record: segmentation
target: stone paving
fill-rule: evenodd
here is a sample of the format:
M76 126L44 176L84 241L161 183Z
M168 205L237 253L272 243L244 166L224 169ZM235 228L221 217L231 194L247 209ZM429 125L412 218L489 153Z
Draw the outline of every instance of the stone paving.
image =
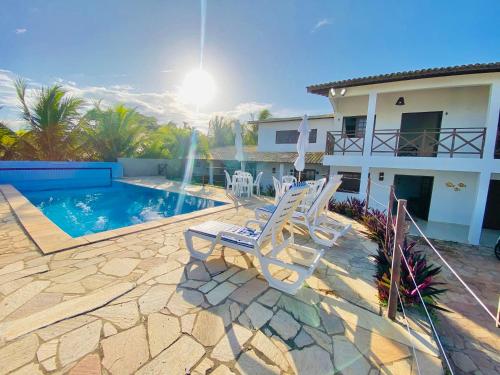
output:
M455 374L483 374L491 375L500 373L500 328L495 328L495 322L478 304L476 300L471 296L447 268L443 266L441 277L446 284L447 292L440 298L440 302L449 312L437 312L437 323L436 328L443 340L443 344L452 363ZM492 248L466 245L443 241L433 241L435 245L449 263L487 306L491 312L496 313L500 296L500 276L499 272L500 262L496 258ZM423 241L419 241L418 249L426 252L433 263L437 265L442 265L441 261Z
M321 264L297 295L290 296L269 287L251 256L226 248L218 248L205 263L189 257L182 234L186 227L208 219L202 217L135 233L57 253L43 256L19 225L5 200L0 197L0 374L213 374L217 375L240 374L417 374L408 333L403 325L391 322L381 315L372 278L374 267L369 257L376 247L355 228L335 247L327 250ZM422 374L443 374L436 348L425 327L414 324L413 340ZM210 219L242 224L253 215L252 209L263 202L253 198L243 206L210 215ZM311 246L316 246L299 233L296 239ZM278 270L275 275L284 279L294 276Z

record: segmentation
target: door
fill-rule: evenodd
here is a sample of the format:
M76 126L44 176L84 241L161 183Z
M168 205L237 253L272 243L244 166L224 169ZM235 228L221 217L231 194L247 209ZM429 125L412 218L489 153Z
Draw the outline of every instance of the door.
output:
M490 180L486 206L484 218L483 223L483 227L490 229L500 230L500 180Z
M419 156L434 157L437 155L437 151L442 118L442 112L428 112L406 113L402 113L400 133L398 148L398 156Z
M398 198L407 200L407 207L409 212L416 217L424 220L428 220L431 202L433 185L433 177L427 176L395 175L394 181L395 193Z

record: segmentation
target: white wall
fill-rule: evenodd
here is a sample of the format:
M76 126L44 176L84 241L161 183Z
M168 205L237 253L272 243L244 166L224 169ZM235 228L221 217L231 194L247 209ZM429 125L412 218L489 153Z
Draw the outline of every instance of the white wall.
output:
M371 184L371 195L376 200L385 205L388 203L388 194L390 185L393 184L395 175L409 175L430 176L434 177L430 209L428 220L432 221L450 223L456 224L469 225L472 217L472 213L476 197L478 173L472 173L423 170L385 169L372 168L370 170L372 181L376 182ZM447 181L456 185L461 182L467 186L457 191L446 186ZM372 201L369 206L380 209L384 209L377 202ZM378 181L379 172L384 172L384 181Z
M330 175L335 175L340 173L338 172L354 172L361 173L361 169L360 167L340 166L331 166L330 169ZM349 193L340 192L336 192L334 197L336 200L343 201L347 199L348 197L352 197L359 198L359 194Z
M151 176L158 175L158 165L167 163L167 159L147 159L125 158L119 158L117 162L123 166L123 173L125 177L147 176Z
M470 172L452 172L425 170L415 170L380 168L371 168L370 172L372 180L370 196L373 198L369 203L371 208L383 210L387 208L389 197L390 185L393 184L395 175L407 175L430 176L434 177L430 209L428 221L432 221L466 225L470 225L476 195L478 174ZM339 171L360 172L360 168L352 167L331 167L332 174L338 174ZM461 182L467 186L457 192L446 186L446 182L451 182L456 185ZM351 196L358 197L357 194L336 193L335 199L340 200L344 200ZM384 180L379 182L379 173L384 172Z
M257 150L263 152L296 152L296 144L275 144L277 130L298 130L301 120L297 120L272 122L264 122L259 124L258 139L258 145ZM334 118L322 118L318 119L309 119L309 125L310 129L317 129L317 138L316 143L310 143L308 149L309 152L324 152L326 143L326 132L332 129L334 122Z
M443 113L441 128L478 128L485 127L489 92L489 86L470 86L468 87L458 87L385 93L377 95L376 118L375 130L399 129L401 125L402 113L442 111ZM368 95L351 97L342 97L335 99L336 111L337 115L332 130L342 130L343 116L367 115ZM401 106L394 105L399 97L404 97L405 105ZM475 151L472 147L466 146L459 151L465 152ZM377 151L386 151L390 150L389 146L378 147ZM396 137L386 143L395 148ZM479 158L479 155L455 155L455 157L472 157ZM467 139L471 139L479 134L474 133L469 135L462 135ZM473 142L477 147L481 147L481 138ZM444 142L451 147L451 137ZM456 139L456 146L462 144L462 140ZM377 140L374 140L374 147L381 143ZM438 156L450 157L447 153ZM444 139L446 135L442 134L440 139ZM439 151L447 151L441 147ZM387 136L384 140L391 137Z
M377 100L377 112L376 129L395 129L400 128L402 113L438 111L443 111L441 128L472 127L484 127L486 120L486 113L488 101L489 90L489 86L474 86L472 87L465 87L434 89L428 90L406 91L395 93L379 94ZM400 96L404 97L405 101L405 106L396 106L395 103Z

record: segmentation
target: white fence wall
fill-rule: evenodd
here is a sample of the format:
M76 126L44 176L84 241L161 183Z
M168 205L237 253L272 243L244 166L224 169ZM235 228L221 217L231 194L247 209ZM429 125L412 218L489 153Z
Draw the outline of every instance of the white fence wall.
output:
M119 158L118 161L123 167L123 175L126 177L149 176L153 176L158 175L158 165L167 163L169 161L165 159L148 159L126 158Z

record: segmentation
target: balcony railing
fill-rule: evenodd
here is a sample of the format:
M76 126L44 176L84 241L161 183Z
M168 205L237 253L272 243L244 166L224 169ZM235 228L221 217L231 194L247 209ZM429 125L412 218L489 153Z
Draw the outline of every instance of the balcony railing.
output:
M486 128L444 128L435 130L429 129L411 132L394 129L374 130L371 142L371 155L390 155L402 157L471 157L483 158ZM348 136L342 131L329 131L327 134L325 155L362 155L365 141L363 137ZM495 152L496 158L500 153L498 142Z
M349 137L342 131L328 131L327 134L325 155L362 155L363 151L364 143L364 137Z
M486 128L443 128L434 130L430 129L426 130L412 132L402 131L399 129L379 130L375 130L373 136L372 141L371 154L390 154L397 156L429 157L446 156L453 157L457 155L464 155L482 158L484 147Z

